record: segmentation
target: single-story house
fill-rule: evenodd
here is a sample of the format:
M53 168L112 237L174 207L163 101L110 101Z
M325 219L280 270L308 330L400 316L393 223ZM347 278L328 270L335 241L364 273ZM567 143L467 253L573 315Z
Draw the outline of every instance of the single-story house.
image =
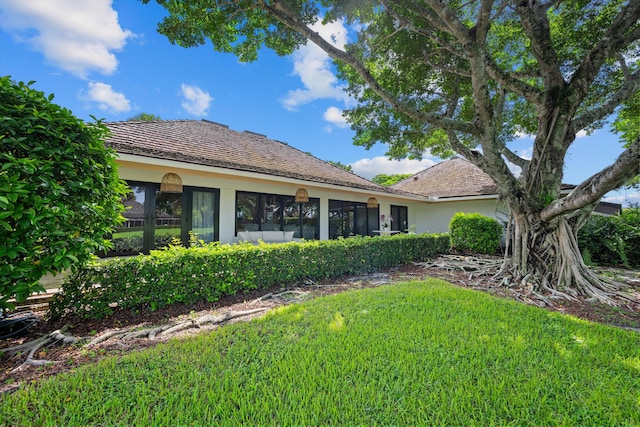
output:
M450 218L458 211L477 212L494 217L498 216L497 189L488 176L465 160L456 159L438 164L390 188L386 188L281 142L250 131L237 132L225 125L205 120L169 120L165 121L121 122L106 123L112 133L104 144L116 150L119 176L128 183L131 192L124 202L126 221L113 234L114 248L111 255L135 254L164 246L175 238L187 245L190 236L209 242L234 243L249 235L280 239L330 239L355 235L374 235L413 230L419 233L447 231Z

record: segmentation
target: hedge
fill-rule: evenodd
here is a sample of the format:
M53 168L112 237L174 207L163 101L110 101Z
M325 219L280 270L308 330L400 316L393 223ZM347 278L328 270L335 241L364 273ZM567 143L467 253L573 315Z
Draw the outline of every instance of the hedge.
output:
M288 286L306 279L317 280L351 274L364 274L412 261L423 260L449 250L449 235L420 235L403 234L392 237L354 237L346 239L253 245L247 244L221 245L214 243L188 248L176 246L129 258L115 258L96 262L70 275L62 284L61 291L50 304L49 313L53 319L73 313L81 317L98 319L111 315L116 309L153 310L176 303L215 302L223 296L258 289L266 289L275 285Z

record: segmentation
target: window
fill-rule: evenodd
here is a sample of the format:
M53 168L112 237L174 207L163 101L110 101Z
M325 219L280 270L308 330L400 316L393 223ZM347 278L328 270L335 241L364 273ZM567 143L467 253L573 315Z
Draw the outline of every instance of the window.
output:
M236 232L241 231L294 231L294 238L319 239L319 198L310 198L308 203L297 203L294 196L279 195L243 192L237 191L236 196Z
M164 247L174 239L179 239L183 245L188 246L190 231L200 240L211 242L219 239L218 227L219 193L217 189L185 187L183 193L162 193L158 184L152 183L129 183L130 191L123 201L125 208L123 215L127 220L114 230L112 237L113 248L108 255L112 256L145 253L152 249Z
M366 203L334 200L329 200L329 238L334 239L341 237L347 237L355 235L373 235L373 230L377 229L378 225L378 216L379 208L367 208Z
M395 230L403 232L408 232L408 210L406 206L399 206L391 205L391 216L393 220L391 223L391 230Z

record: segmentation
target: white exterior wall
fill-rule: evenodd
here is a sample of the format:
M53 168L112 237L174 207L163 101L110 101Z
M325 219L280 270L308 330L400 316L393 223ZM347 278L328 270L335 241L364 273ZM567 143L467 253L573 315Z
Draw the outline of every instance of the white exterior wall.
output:
M418 233L426 232L435 233L448 232L449 228L449 224L454 214L459 212L472 213L476 213L503 221L506 219L507 212L502 204L498 202L497 198L491 199L483 199L459 201L439 202L432 202L423 204L419 209L417 213L419 217Z
M417 195L414 200L410 198L399 198L385 193L311 182L246 172L215 168L198 165L191 165L173 161L120 155L118 174L122 180L156 183L160 183L166 173L173 172L181 177L183 185L216 189L220 190L219 229L220 243L229 243L237 241L235 234L235 215L236 193L238 191L294 196L298 188L306 188L310 198L320 198L320 239L325 240L329 238L329 199L366 203L369 197L376 197L379 203L379 214L390 215L390 205L408 206L409 224L417 223L419 219L417 213L423 203Z
M298 188L305 188L311 198L320 198L320 239L325 240L329 238L329 199L366 203L369 197L376 197L379 203L379 213L389 217L391 205L406 206L408 211L408 227L414 226L417 233L439 233L448 231L450 220L456 212L477 213L500 220L506 219L506 210L496 198L472 198L454 201L430 200L419 197L404 197L391 194L285 178L254 173L187 164L174 161L144 158L133 156L121 155L119 161L119 177L124 180L156 183L160 183L164 174L171 172L178 174L182 178L183 185L219 189L220 193L219 226L219 242L226 243L237 241L235 234L235 214L236 192L240 191L293 196Z

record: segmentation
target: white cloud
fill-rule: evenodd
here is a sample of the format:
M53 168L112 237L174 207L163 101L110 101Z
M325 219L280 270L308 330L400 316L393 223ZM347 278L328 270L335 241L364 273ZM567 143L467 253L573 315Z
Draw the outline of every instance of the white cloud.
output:
M323 115L324 120L330 124L341 128L345 128L349 126L345 118L342 114L342 110L334 106L327 109ZM331 127L327 128L330 133Z
M112 7L112 0L93 0L89 1L71 0L1 0L0 5L0 26L17 40L32 46L34 50L42 52L46 59L56 66L82 78L87 78L88 73L93 70L106 74L111 74L116 70L118 62L113 52L122 49L133 33L120 27L117 13Z
M640 191L634 190L617 190L607 194L602 200L606 202L613 203L619 203L624 207L628 207L632 205L640 205Z
M354 173L368 179L370 179L379 174L413 174L421 171L437 163L434 159L425 158L421 160L401 159L403 160L391 160L383 156L376 156L378 157L361 159L351 164Z
M585 130L581 130L576 133L576 138L581 138L589 136L589 133Z
M185 111L194 116L205 116L208 114L208 110L214 98L197 86L182 84L181 87L181 94L183 98L181 105Z
M534 139L535 137L535 135L527 134L523 132L519 131L518 130L515 134L516 139L522 140L523 139Z
M337 99L347 102L348 97L330 68L332 64L329 56L321 49L310 41L293 54L294 66L294 74L299 76L305 88L289 91L285 98L281 100L284 108L294 111L300 106L318 99ZM320 20L311 27L326 40L336 47L342 49L347 41L347 31L342 21L333 22L323 26Z
M130 103L128 99L122 93L116 92L112 89L111 85L99 82L90 82L88 85L88 89L87 96L81 96L85 99L93 102L97 102L98 106L101 110L110 111L117 113L127 112L131 110Z

